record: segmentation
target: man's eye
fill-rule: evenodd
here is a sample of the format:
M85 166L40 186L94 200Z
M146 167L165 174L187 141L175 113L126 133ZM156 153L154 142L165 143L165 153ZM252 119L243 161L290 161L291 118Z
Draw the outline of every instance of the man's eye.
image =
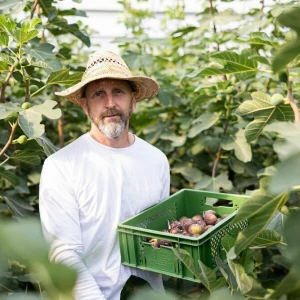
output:
M94 95L97 97L101 96L102 94L102 92L101 91L97 91Z
M120 94L124 92L123 91L119 89L116 89L115 92L116 94Z

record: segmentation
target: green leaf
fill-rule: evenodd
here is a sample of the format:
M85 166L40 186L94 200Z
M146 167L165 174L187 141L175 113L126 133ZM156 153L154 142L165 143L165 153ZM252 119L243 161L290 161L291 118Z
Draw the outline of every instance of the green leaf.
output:
M300 293L300 283L299 274L297 274L297 272L294 267L280 282L276 287L276 288L273 294L271 295L272 299L278 299L282 298L279 296L283 296L287 295L291 297L292 298L286 297L284 298L291 299L297 299Z
M173 247L172 250L174 254L190 271L195 277L199 279L199 277L200 273L196 270L194 265L194 261L190 254L190 253L185 250L180 248L178 249Z
M235 247L235 253L238 254L244 249L248 247L256 237L260 234L270 221L275 213L281 206L285 204L289 197L289 193L284 193L279 195L275 197L271 197L270 195L260 192L256 192L251 194L249 199L245 202L239 210L232 222L236 223L237 222L247 219L249 223L248 228L238 234L237 241Z
M286 250L286 254L289 259L293 262L293 267L294 267L299 279L300 279L300 239L299 232L300 218L300 214L299 210L297 211L292 211L287 219L284 230L284 235L288 246Z
M274 72L277 72L284 68L293 60L300 54L300 39L297 40L287 44L281 48L276 52L272 62L272 68Z
M47 80L46 84L49 85L61 84L69 86L69 85L73 85L77 83L81 80L82 76L83 73L79 72L69 75L69 70L66 69L51 73Z
M233 273L228 265L229 264L223 263L225 262L218 257L215 257L216 262L220 271L230 287L231 287L232 290L237 290L238 287L236 279Z
M273 146L274 150L277 152L278 156L281 161L285 160L299 153L300 151L300 123L284 122L273 122L272 124L268 124L264 129L264 132L274 132L278 134L278 136Z
M32 30L28 32L26 32L20 29L16 29L12 32L12 36L17 43L24 44L31 40L37 36L39 32L38 30Z
M265 247L281 243L282 239L280 235L275 231L273 230L269 230L265 229L261 231L251 243L249 246L250 247Z
M282 104L274 106L270 102L271 97L267 94L262 92L255 92L251 94L253 100L248 100L244 102L240 105L236 111L236 115L246 116L246 115L255 117L254 121L250 122L245 129L245 136L247 141L251 141L257 138L261 133L265 126L271 122L276 120L281 121L288 121L294 119L294 113L290 105Z
M276 170L275 166L272 165L272 166L267 167L258 171L257 173L257 177L260 177L258 178L265 176L272 176L276 174Z
M249 39L239 39L248 43L258 45L262 45L271 46L273 47L277 45L277 42L273 40L264 32L252 32Z
M245 270L242 265L235 263L234 264L231 260L230 265L232 270L237 280L238 285L238 289L240 290L242 294L249 295L251 299L251 295L259 296L261 297L257 299L264 299L263 297L266 292L262 287L260 283L252 277L246 274Z
M205 175L202 178L195 186L194 188L196 189L203 190L201 189L205 190L217 192L221 191L220 190L220 188L222 188L226 190L231 190L233 186L231 181L228 179L228 175L223 173L221 175L220 173L217 177L213 178L209 176Z
M235 155L240 161L247 162L251 161L252 157L252 153L250 144L247 141L244 134L244 130L240 129L235 135L236 136L230 135L226 138L223 138L221 143L221 147L225 150L229 151L230 150L234 150L235 154Z
M198 75L203 76L226 75L231 75L238 74L243 75L243 78L253 77L258 71L257 66L257 62L255 59L251 59L251 55L257 54L252 51L247 50L242 52L241 54L237 54L236 52L232 51L225 51L216 53L211 55L211 59L217 63L222 65L222 68L218 67L218 68L211 67L203 69Z
M247 274L251 276L256 277L256 271L255 269L256 267L251 249L246 249L241 253L241 257L239 260L239 264L241 264Z
M53 53L53 49L55 48L52 44L46 43L37 43L39 44L34 44L31 49L26 48L25 50L27 54L31 57L35 58L35 60L38 64L41 62L43 62L49 66L55 71L57 71L61 69L61 65L59 61L55 58L55 53Z
M7 19L4 15L0 15L0 28L4 30L3 31L11 33L12 30L16 27L16 23L11 20L11 19L7 17ZM1 8L1 1L0 3L0 10ZM1 34L2 36L2 33Z
M284 225L286 221L287 217L287 216L282 213L278 211L275 214L268 224L266 228L266 229L274 231L278 233L279 235L280 236L284 238Z
M0 223L0 238L1 242L0 247L1 256L4 255L10 259L23 263L39 280L45 289L47 291L51 292L51 298L56 299L72 299L72 292L77 278L77 274L75 270L62 264L58 264L50 263L48 257L49 250L48 245L44 239L40 222L37 218L26 218L28 219L23 219L18 222L11 222ZM23 298L18 298L21 299L26 298L23 293Z
M53 0L40 0L39 3L42 9L42 14L48 18L49 19L53 18L56 14L56 9L53 5L52 7Z
M219 299L226 300L242 300L246 299L246 298L242 296L239 292L233 291L235 292L230 291L227 287L223 287L213 292L209 298L209 300L221 300Z
M224 236L221 240L222 247L223 247L226 252L229 252L230 250L234 245L236 241L236 239L231 236L227 234L227 235Z
M25 292L15 292L17 293L13 293L13 295L9 296L10 300L43 300L43 298L39 295L33 292L29 292L25 294L23 293Z
M44 239L42 231L41 226L38 219L23 219L18 222L10 222L2 223L0 227L0 232L1 240L3 243L1 249L5 254L12 258L17 259L22 259L23 262L28 260L33 262L44 261L48 261L48 247Z
M239 21L241 17L237 14L236 14L234 10L230 9L225 10L216 14L204 14L201 19L201 25L197 30L198 36L202 33L203 35L203 30L206 29L211 28L211 24L215 24L218 26L223 26L235 21Z
M202 176L202 172L199 170L185 163L181 163L183 164L175 164L173 168L172 167L172 172L176 173L180 173L187 181L194 182L201 180Z
M28 32L35 28L36 25L40 23L41 23L41 19L39 18L34 18L36 19L28 20L23 21L21 27L23 31Z
M7 34L5 32L1 32L0 37L0 45L7 47L9 42L9 38Z
M38 45L34 45L32 49L26 49L26 53L30 55L36 59L38 61L45 61L55 59L55 54L53 53L53 49L55 48L52 44L46 43L39 44Z
M3 104L0 104L0 119L5 119L12 116L13 115L19 112L23 111L23 109L12 103L7 103Z
M185 144L187 137L186 135L180 136L178 136L172 133L164 133L166 134L162 134L160 138L163 140L168 140L172 142L171 146L172 145L174 147L181 147Z
M200 279L202 284L211 292L212 292L219 289L220 288L226 286L226 282L225 278L221 277L222 278L217 279L215 272L211 269L207 267L199 260L198 262L202 272L201 273L199 276L199 280Z
M27 149L23 150L16 150L10 157L10 159L14 159L18 160L27 164L36 165L40 165L41 161L41 160L38 154L41 152L39 151L34 151L31 149Z
M45 136L41 136L35 139L38 143L41 147L42 146L46 155L49 156L59 150L59 148L53 145L51 141L46 137Z
M52 119L56 119L60 118L61 114L61 110L59 108L53 109L54 106L57 105L57 102L51 100L47 100L42 104L34 106L21 112L19 118L19 124L21 128L24 132L29 138L36 138L41 136L44 132L44 125L40 124L42 120L42 115L44 115L48 118Z
M1 14L6 14L10 13L13 14L18 13L23 9L26 4L26 3L28 0L19 1L21 0L1 0L0 5L0 10Z
M0 167L0 176L5 179L9 181L13 186L17 186L19 184L19 180L18 178L13 172L6 170L2 167Z
M56 36L60 35L71 34L75 36L83 42L86 46L90 47L90 40L89 36L85 34L81 31L79 29L78 24L68 24L67 20L62 17L58 16L54 18L50 20L49 19L50 23L47 27L50 32Z
M75 270L65 265L61 264L43 263L43 264L36 267L35 266L35 271L39 273L39 278L44 282L49 282L49 276L51 279L51 286L53 283L53 285L56 289L58 291L63 294L73 293L72 292L77 278L77 274ZM65 299L72 299L72 297L68 298L69 297L65 297Z
M14 65L16 61L16 59L12 57L5 53L0 53L0 61L2 61L8 63L10 65Z
M59 15L64 16L72 16L87 17L87 15L85 11L80 10L73 8L72 9L64 10L59 10L58 13Z
M8 62L2 61L0 61L0 73L3 72L8 72L9 71L9 67L7 63Z
M193 125L190 130L187 137L192 138L196 136L203 131L210 128L211 127L219 120L219 114L217 113L205 113L193 121Z
M30 205L24 199L20 197L17 191L11 190L7 191L2 195L5 202L8 207L13 214L18 217L25 217L33 214L34 208Z
M52 67L48 64L43 61L35 61L37 60L33 57L29 56L28 60L29 64L33 66L42 68L47 69L52 69Z
M276 166L277 170L276 174L272 177L270 183L269 190L272 194L276 194L282 192L300 184L297 176L299 176L300 174L300 153L297 153L299 154L290 157L277 165Z
M19 184L14 186L15 190L19 192L21 194L28 194L30 193L27 183L27 178L25 177L26 178L19 176L18 177L19 183L17 183Z
M280 15L278 17L278 21L283 25L287 27L289 27L296 31L300 37L300 28L299 19L300 11L300 7L296 7L294 8L284 12Z

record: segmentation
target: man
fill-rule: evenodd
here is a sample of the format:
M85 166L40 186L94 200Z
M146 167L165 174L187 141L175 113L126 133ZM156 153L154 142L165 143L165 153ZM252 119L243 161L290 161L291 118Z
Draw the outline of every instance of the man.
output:
M91 130L46 159L43 168L40 185L40 215L45 238L51 242L50 259L71 266L78 270L78 278L74 293L76 298L81 300L120 299L120 293L127 279L132 275L145 279L156 290L163 291L161 275L127 267L121 264L117 232L117 224L168 197L170 184L169 165L166 157L161 151L129 132L129 118L138 101L154 97L159 91L159 85L150 77L133 76L122 58L109 51L98 51L91 56L81 82L70 88L57 94L81 106L91 121Z

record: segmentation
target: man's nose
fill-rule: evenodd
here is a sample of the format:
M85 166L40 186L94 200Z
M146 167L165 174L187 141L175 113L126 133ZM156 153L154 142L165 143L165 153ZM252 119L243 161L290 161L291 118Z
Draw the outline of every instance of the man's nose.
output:
M107 94L106 105L108 107L115 107L115 100L112 94L110 93Z

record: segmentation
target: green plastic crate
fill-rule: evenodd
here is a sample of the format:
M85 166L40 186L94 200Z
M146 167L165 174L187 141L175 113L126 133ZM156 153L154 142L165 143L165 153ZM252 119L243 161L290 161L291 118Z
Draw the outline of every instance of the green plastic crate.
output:
M236 214L238 209L248 197L239 195L220 193L187 189L182 189L162 202L125 221L118 225L118 232L121 254L121 261L125 265L155 272L195 282L200 282L173 253L172 247L186 250L193 258L195 267L200 271L198 261L201 260L206 266L214 269L216 266L215 257L218 256L225 261L226 254L221 245L221 240L226 234L235 235L240 231L247 227L247 221L243 221L233 225L230 222ZM178 220L181 216L191 217L196 214L201 213L212 208L220 215L229 214L229 216L198 237L192 237L162 232L162 230L168 228L168 221ZM172 246L161 246L157 249L153 248L149 242L149 238L156 238L165 240L171 242ZM214 203L214 206L207 203Z

